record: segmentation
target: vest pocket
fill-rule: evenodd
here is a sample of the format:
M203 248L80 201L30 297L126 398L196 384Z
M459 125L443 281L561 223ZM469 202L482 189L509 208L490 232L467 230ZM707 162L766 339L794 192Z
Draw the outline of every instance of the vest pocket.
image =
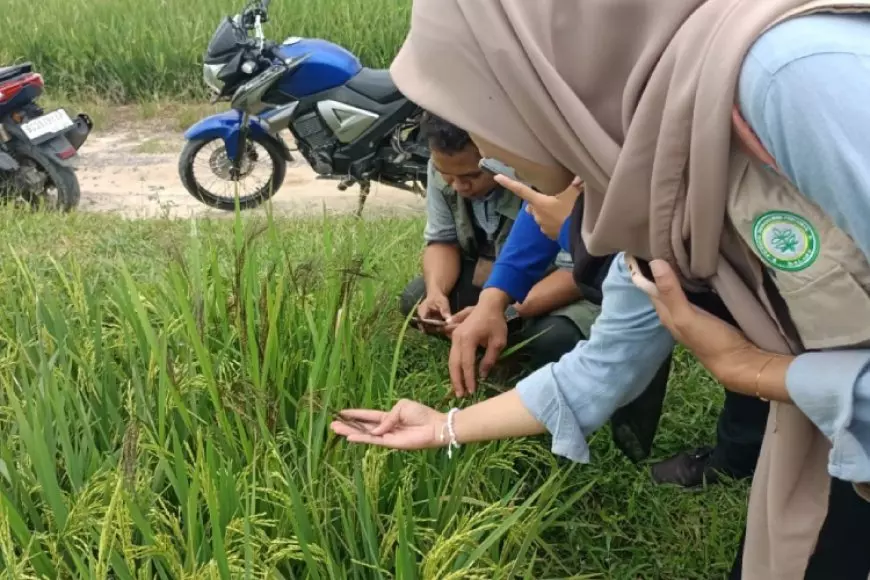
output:
M777 272L775 282L788 306L790 315L806 348L811 350L848 347L870 340L870 297L853 276L840 265L835 263L832 269L810 282L794 290L785 290L790 284L785 280L782 272Z

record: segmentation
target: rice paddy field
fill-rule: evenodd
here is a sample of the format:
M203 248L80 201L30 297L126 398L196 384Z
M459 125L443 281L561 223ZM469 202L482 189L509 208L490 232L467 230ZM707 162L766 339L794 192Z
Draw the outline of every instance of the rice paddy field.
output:
M0 63L29 59L44 73L48 88L65 96L124 102L172 98L202 98L206 94L201 78L201 60L209 39L223 17L237 13L244 7L244 0L39 0L16 4L15 10L4 10L0 17L0 27L9 32L0 45ZM270 20L265 29L267 38L280 41L289 36L309 36L326 38L355 52L367 66L386 67L392 59L407 31L411 1L407 0L274 0L270 9Z
M746 484L727 484L692 493L651 485L646 466L632 465L613 447L606 426L591 438L593 464L576 466L551 455L547 437L464 446L451 461L443 451L402 452L348 445L328 432L334 413L347 406L388 408L399 398L413 398L445 411L448 407L447 345L407 331L395 307L403 284L418 272L423 222L418 219L274 219L246 216L214 221L126 220L111 215L23 213L0 208L0 572L2 579L498 579L709 579L727 575L745 518ZM203 99L200 57L219 19L240 9L237 0L39 0L1 13L0 61L33 60L54 95L112 103L188 102ZM320 36L343 44L372 66L387 66L406 32L411 0L274 0L267 36ZM679 352L654 453L656 459L712 440L723 392L689 356Z
M223 578L489 579L498 578L722 578L731 561L742 523L746 487L734 483L694 494L652 486L646 471L618 455L605 428L593 437L593 465L572 465L550 455L546 438L466 446L450 461L444 452L398 452L347 445L327 429L334 412L346 406L388 406L403 396L444 408L446 347L406 331L394 305L402 284L416 270L421 224L418 220L343 221L126 221L111 216L22 214L0 212L0 237L6 258L0 263L0 573L3 578ZM691 361L680 355L656 449L659 456L712 437L721 391Z

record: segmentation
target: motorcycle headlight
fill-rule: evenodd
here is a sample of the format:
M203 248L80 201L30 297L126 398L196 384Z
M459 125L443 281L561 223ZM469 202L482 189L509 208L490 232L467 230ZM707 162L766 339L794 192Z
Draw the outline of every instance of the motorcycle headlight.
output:
M242 72L248 75L253 74L257 68L257 64L253 61L248 60L244 62L241 67Z
M220 93L224 84L218 79L218 76L226 64L205 64L203 68L203 76L205 84L216 92Z

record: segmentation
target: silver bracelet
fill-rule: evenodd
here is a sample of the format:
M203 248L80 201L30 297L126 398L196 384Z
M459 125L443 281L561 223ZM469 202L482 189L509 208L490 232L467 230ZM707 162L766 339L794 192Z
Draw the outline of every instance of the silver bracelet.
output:
M452 459L453 449L457 449L461 446L457 441L454 425L454 416L459 412L459 408L452 408L447 415L446 427L449 438L447 449L448 458ZM443 439L443 428L442 430L442 441Z

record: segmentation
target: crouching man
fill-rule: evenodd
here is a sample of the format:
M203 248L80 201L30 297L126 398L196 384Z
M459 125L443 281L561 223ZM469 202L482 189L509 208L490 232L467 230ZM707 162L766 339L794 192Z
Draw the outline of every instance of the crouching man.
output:
M420 321L417 326L426 332L448 336L473 308L522 205L522 200L496 183L491 175L478 167L481 155L467 133L435 116L425 115L422 127L431 150L427 194L427 223L424 235L426 246L423 255L423 275L409 282L400 300L401 312L408 317L416 306L416 316L423 320L451 321L446 325L431 325ZM506 313L509 331L507 347L522 343L521 357L534 368L557 360L586 336L599 310L598 306L584 301L573 279L571 257L565 252L559 254L542 279L538 280L522 303L511 305Z

